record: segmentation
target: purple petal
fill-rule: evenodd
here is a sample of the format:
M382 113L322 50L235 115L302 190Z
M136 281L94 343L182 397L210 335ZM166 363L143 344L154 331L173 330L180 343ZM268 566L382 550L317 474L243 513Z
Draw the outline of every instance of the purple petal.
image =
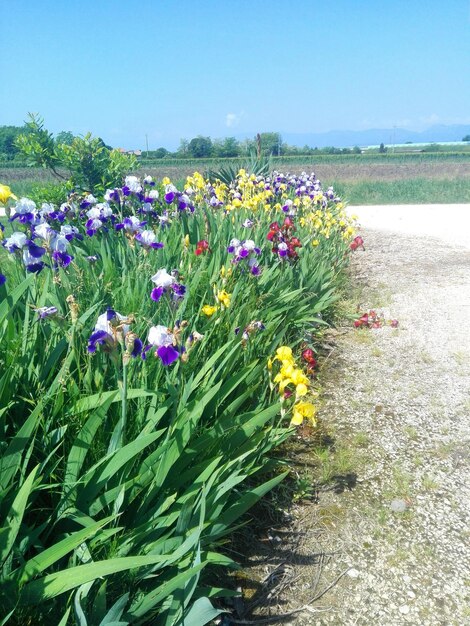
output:
M131 354L131 355L134 359L142 353L143 345L142 341L138 338L137 337L134 341L133 351L132 349Z
M27 244L30 255L35 258L39 258L43 256L46 252L45 248L34 243L34 242L31 241Z
M106 343L106 339L111 336L103 330L99 330L92 333L89 339L87 349L89 353L94 353L98 344L102 344Z
M158 302L163 294L164 290L164 288L162 287L157 287L153 289L150 295L151 299L155 301L156 302Z
M169 365L178 359L180 353L172 346L162 346L157 349L157 354L160 359L165 366Z
M142 350L141 354L141 358L144 360L146 360L147 352L153 347L151 344L147 344Z
M43 262L38 262L38 263L26 265L26 270L31 273L38 273L45 267L45 263Z
M0 273L0 286L6 283L6 276Z

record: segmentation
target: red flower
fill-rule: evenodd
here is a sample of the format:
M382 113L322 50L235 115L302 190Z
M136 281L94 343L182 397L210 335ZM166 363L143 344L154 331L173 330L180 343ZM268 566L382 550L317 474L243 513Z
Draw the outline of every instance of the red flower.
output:
M317 363L313 350L309 348L306 348L302 353L302 358L308 363L311 368L315 367Z
M272 241L275 236L276 236L277 232L278 231L270 230L267 236L267 239L270 241Z
M302 243L300 241L297 237L292 237L290 242L293 247L302 247Z
M196 255L199 255L206 251L210 252L209 243L205 240L200 240L197 244L197 246L195 252Z
M354 251L355 250L360 247L364 250L364 241L362 237L360 236L356 236L352 242L350 244L350 249Z

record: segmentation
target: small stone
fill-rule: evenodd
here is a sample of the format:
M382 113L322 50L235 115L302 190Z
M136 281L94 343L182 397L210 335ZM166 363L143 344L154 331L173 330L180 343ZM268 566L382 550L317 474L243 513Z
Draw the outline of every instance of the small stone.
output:
M357 569L353 568L351 568L347 573L348 576L352 578L358 578L360 574L360 573Z
M402 499L395 499L391 501L390 508L393 512L398 513L402 513L406 511L408 507L406 501Z
M412 599L414 599L416 597L414 592L410 590L410 591L407 592L408 597Z
M410 608L409 606L405 604L406 605L401 605L399 608L400 613L401 613L405 615L409 613L410 612Z

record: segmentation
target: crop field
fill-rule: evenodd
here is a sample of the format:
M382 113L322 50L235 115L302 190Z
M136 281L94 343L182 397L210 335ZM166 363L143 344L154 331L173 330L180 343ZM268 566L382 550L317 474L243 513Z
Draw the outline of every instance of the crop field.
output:
M313 171L324 184L333 186L343 198L351 204L430 203L448 202L453 203L470 202L470 152L418 153L343 155L321 155L313 157L276 157L272 159L272 167L296 174ZM164 159L157 161L141 161L135 174L140 175L148 174L157 177L168 176L179 184L196 170L202 172L226 165L244 165L239 159ZM17 195L29 194L35 186L55 183L56 179L48 171L36 168L0 167L0 180L11 187Z

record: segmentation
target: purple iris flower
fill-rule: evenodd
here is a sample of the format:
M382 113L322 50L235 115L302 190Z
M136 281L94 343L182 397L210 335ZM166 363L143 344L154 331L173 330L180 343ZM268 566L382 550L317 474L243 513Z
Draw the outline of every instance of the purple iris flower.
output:
M178 282L175 276L168 273L166 269L160 269L151 279L156 286L151 293L151 298L156 302L158 302L164 293L169 293L173 292L174 299L178 299L183 297L186 291L186 287Z
M97 330L92 333L88 341L87 349L89 353L95 353L98 345L103 345L108 347L112 349L114 346L114 341L113 337L103 330Z
M179 352L172 346L162 346L157 349L157 354L160 359L165 366L171 365L175 361L179 358Z
M31 273L37 273L41 271L45 267L45 263L38 260L41 257L36 257L32 255L28 248L23 248L23 261L27 271Z
M75 227L70 225L63 225L62 227L61 225L60 235L64 236L67 240L68 241L72 241L73 239L82 240L83 240L83 235L79 233L78 228Z
M87 221L85 225L87 235L91 237L92 236L100 229L103 227L103 223L100 219L96 218L92 218L88 220Z
M49 307L40 307L35 309L39 319L46 319L47 317L51 317L55 316L58 312L57 308L53 306Z
M119 203L120 201L120 197L119 190L115 188L115 189L111 190L111 189L106 190L106 192L104 196L105 201L108 202L114 202Z
M88 341L87 349L89 353L95 353L98 345L103 345L106 351L111 352L117 347L116 330L118 326L121 333L125 336L129 329L129 325L125 324L126 318L112 309L108 309L107 311L98 317L95 327Z
M10 221L18 220L19 222L24 224L36 221L37 215L36 204L31 200L27 198L21 198L16 204L14 208L15 213L10 219Z
M97 203L96 199L92 194L88 194L81 202L79 206L80 206L81 209L84 209Z
M0 286L4 285L5 284L7 279L6 280L6 276L0 273Z
M249 270L253 276L260 276L261 270L256 259L261 253L261 249L255 245L254 240L248 240L240 241L237 239L232 239L227 249L228 252L234 255L231 262L236 264L242 261L247 262Z
M147 249L152 248L156 249L163 248L165 244L156 241L156 236L154 232L149 230L145 230L138 233L135 238L137 242Z
M171 191L167 193L166 193L164 197L166 203L171 204L173 201L176 195L175 192Z
M173 334L167 327L161 325L150 327L148 338L148 345L142 350L142 357L145 361L147 351L153 347L157 348L155 355L159 357L163 365L168 366L178 359L179 355L179 352L174 345L175 338Z
M286 243L282 242L278 244L278 253L280 257L286 257L288 253L288 247Z
M173 295L174 299L176 299L183 298L186 292L186 286L183 285L178 283L174 283L176 284L172 285Z
M74 257L62 251L57 250L52 253L53 265L54 268L62 267L66 267L70 264Z
M147 224L146 220L141 222L138 218L134 216L126 217L123 222L115 225L116 230L120 230L123 229L130 232L137 232Z

